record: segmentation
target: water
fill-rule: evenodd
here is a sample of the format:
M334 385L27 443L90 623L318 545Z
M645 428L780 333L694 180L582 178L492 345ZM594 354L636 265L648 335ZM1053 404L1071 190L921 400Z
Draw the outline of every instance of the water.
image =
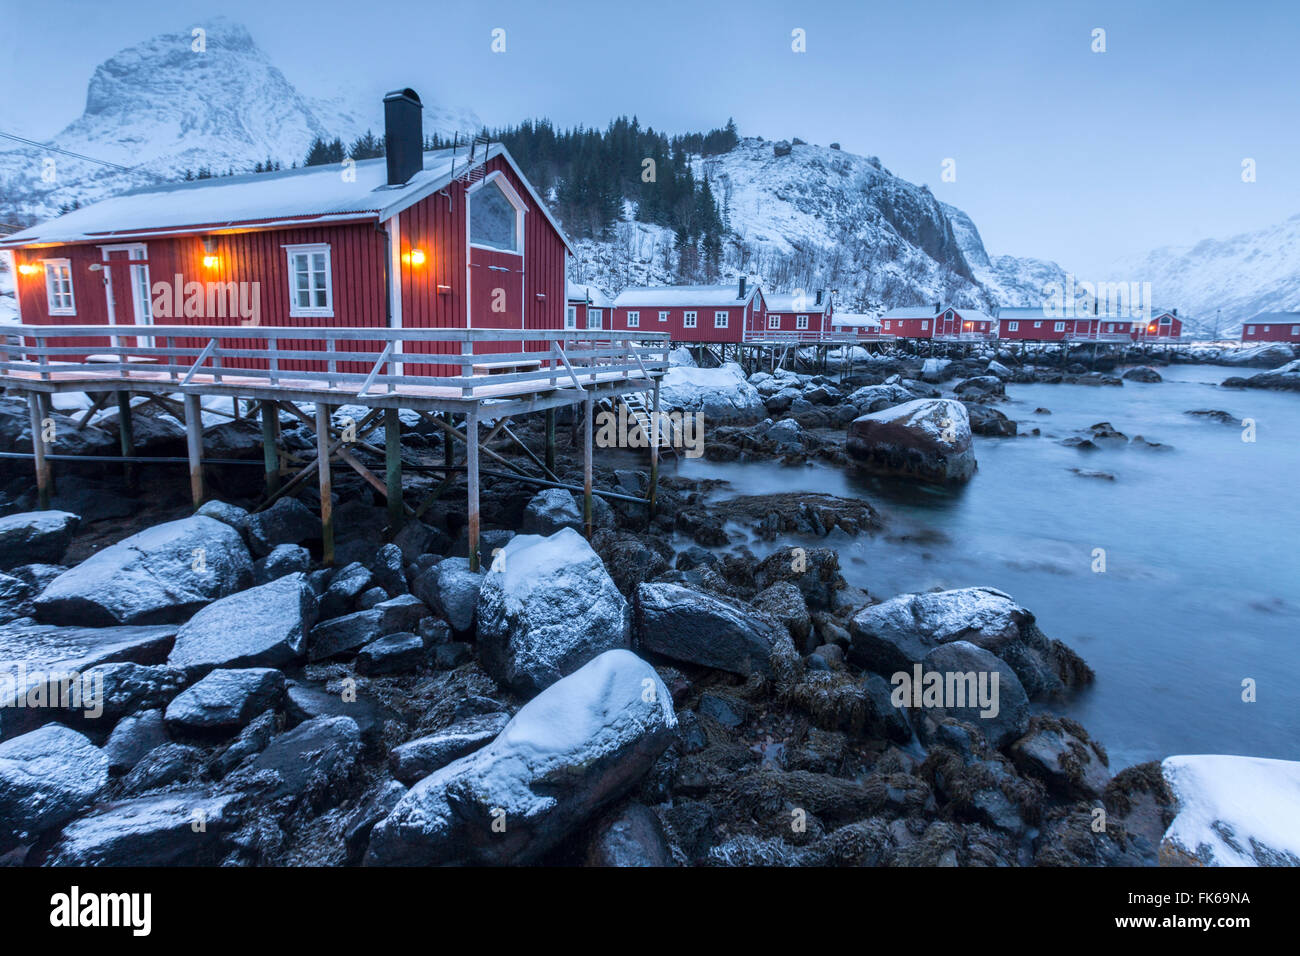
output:
M1035 614L1043 631L1076 649L1097 672L1096 684L1053 710L1076 718L1109 748L1113 769L1178 753L1228 753L1300 760L1300 553L1297 548L1300 514L1300 394L1221 390L1214 385L1238 370L1201 365L1162 369L1163 384L1125 383L1123 388L1058 385L1013 385L1001 410L1041 437L975 438L979 472L966 488L951 492L856 477L834 468L683 461L682 474L726 478L739 494L804 491L866 497L885 515L886 532L837 545L845 579L882 599L902 592L988 584L1005 591ZM1166 453L1122 445L1088 453L1058 444L1061 439L1104 420L1118 430L1174 446ZM1242 442L1243 428L1186 415L1187 409L1221 409L1256 422L1256 442ZM1112 473L1114 482L1075 475L1070 467ZM1256 681L1257 702L1243 703L1243 679ZM1093 572L1096 548L1105 549L1105 572Z

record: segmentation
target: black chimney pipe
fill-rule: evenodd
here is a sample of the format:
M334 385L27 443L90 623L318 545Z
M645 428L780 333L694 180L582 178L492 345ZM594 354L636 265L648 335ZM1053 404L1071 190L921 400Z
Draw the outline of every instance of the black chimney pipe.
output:
M746 295L747 277L743 275L739 277L738 294L738 298L742 300L744 299Z
M941 302L934 302L934 308L935 314L939 314L941 311Z
M390 92L384 96L385 122L385 143L387 166L387 184L391 186L403 185L423 168L422 104L417 93L410 88Z
M823 297L823 290L818 289L816 293L815 306L821 306Z

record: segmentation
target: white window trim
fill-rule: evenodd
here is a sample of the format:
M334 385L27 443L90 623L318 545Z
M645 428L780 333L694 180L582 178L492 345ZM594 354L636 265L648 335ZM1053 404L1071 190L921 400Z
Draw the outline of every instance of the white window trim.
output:
M1253 325L1249 325L1246 329L1247 334L1255 334L1255 328Z
M928 330L928 320L921 320L921 330Z
M770 314L768 317L768 330L780 329L780 316L776 314Z
M471 205L466 211L466 225L467 237L472 237L471 212L474 195L491 183L496 183L516 211L516 233L518 241L518 250L502 249L498 247L476 243L469 239L469 244L472 248L524 257L526 233L525 226L526 203L504 175L502 171L498 170L491 173L466 191L466 195Z
M796 317L796 330L807 330L809 327L809 316L805 315L800 315Z
M565 324L565 330L572 330L577 328L577 305L569 305L566 307Z
M658 312L658 322L667 322L670 314L669 311L662 310Z
M587 307L587 329L603 329L603 310L598 308Z
M1008 331L1015 332L1013 331L1018 331L1018 321L1008 321Z
M696 328L698 315L696 311L686 311L684 314L684 328Z
M71 260L67 258L52 258L40 260L44 265L47 302L47 311L49 315L76 315L76 305L74 285L72 275ZM53 284L55 277L51 270L52 269L65 269L67 273L68 297L70 305L57 307L54 304L54 297Z
M1064 321L1058 321L1054 323L1053 332L1065 332L1065 325L1066 325Z
M627 324L628 328L639 328L640 324L639 310L632 310L627 312Z
M1290 335L1300 335L1300 325L1295 325L1291 327Z
M1042 322L1040 321L1035 321L1033 326L1035 329L1040 328L1041 328Z
M1271 327L1270 325L1266 325L1263 327L1263 331L1267 333L1267 332L1271 331Z
M729 311L723 310L717 310L714 315L714 329L727 328L729 325Z
M332 290L332 259L329 243L313 243L309 244L283 245L286 252L288 271L289 317L334 317ZM302 307L297 304L294 256L303 254L310 255L323 252L325 256L324 266L326 303L325 307Z

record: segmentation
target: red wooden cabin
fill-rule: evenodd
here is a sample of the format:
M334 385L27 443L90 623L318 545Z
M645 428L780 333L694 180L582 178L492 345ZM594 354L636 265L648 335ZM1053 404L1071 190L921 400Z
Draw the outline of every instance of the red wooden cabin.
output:
M763 312L757 286L750 286L744 276L734 285L643 287L626 289L614 299L614 330L669 332L673 342L694 343L740 343L748 327Z
M1057 342L1066 340L1073 331L1074 319L1063 317L1041 307L1004 307L999 310L997 335L1000 339L1008 341Z
M613 300L601 290L592 285L568 282L565 321L565 329L612 329L613 313Z
M1243 324L1241 338L1242 342L1281 342L1300 343L1300 312L1272 312L1259 314Z
M996 320L979 310L960 307L943 307L939 302L932 307L919 306L890 309L881 318L881 333L907 339L932 339L944 341L977 341L992 338L995 333Z
M761 340L766 336L774 338L816 342L830 338L832 330L833 302L828 290L820 289L810 293L801 291L788 294L762 294L762 311L757 310L746 330L746 339Z
M1133 320L1130 336L1132 340L1139 344L1155 344L1176 342L1180 340L1182 329L1182 322L1177 316L1177 309L1170 311L1152 310L1149 318L1144 322L1140 320Z
M569 242L506 150L499 145L464 148L422 152L421 101L409 88L385 96L387 156L359 162L171 184L116 196L6 237L0 245L13 253L20 321L26 324L102 325L127 324L563 329ZM475 354L540 350L545 343L475 342ZM455 365L406 363L413 375L456 375ZM421 354L456 354L459 342L425 342L410 347ZM65 342L94 351L111 343L108 335ZM320 341L285 340L282 347L307 350L322 348ZM260 340L231 337L233 347L257 348ZM375 351L375 342L352 342L356 351ZM492 371L490 357L480 370Z

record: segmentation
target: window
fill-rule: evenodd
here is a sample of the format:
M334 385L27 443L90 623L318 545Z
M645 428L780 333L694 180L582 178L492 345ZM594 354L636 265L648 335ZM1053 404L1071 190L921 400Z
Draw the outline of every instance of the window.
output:
M669 317L669 312L661 310L658 314L658 322L667 322Z
M921 325L921 330L928 330L928 320L922 320Z
M716 311L714 324L715 328L727 328L729 321L729 312L724 310L722 311Z
M768 329L780 329L780 315L769 315L768 320Z
M47 294L48 314L53 315L76 315L74 295L72 286L70 260L66 259L44 259Z
M603 310L588 307L587 312L587 329L601 329L603 326ZM637 313L629 313L629 326L634 324L632 320Z
M1295 335L1300 335L1300 325L1296 325L1291 327L1290 334L1294 336Z
M1041 328L1042 322L1040 321L1035 321L1033 327L1036 329Z
M627 328L639 328L639 311L629 311L627 314Z
M1062 321L1058 321L1054 323L1054 332L1065 332L1065 323Z
M1255 328L1252 324L1251 326L1247 326L1246 330L1248 334L1255 334Z
M482 186L470 193L470 240L472 245L513 253L522 254L522 226L524 205L517 195L498 174L485 180Z
M684 313L684 328L697 328L697 313L694 311L688 311Z
M333 317L330 248L328 244L286 245L289 265L290 315Z
M796 328L800 330L807 330L809 327L809 317L806 315L801 315L796 317Z
M576 329L577 325L577 305L569 305L566 310L565 325L565 329Z
M1271 326L1269 325L1265 325L1262 330L1266 333L1270 331L1271 330Z
M1008 331L1014 332L1018 330L1018 321L1008 321Z
M883 324L884 328L884 329L888 330L890 327L890 320L885 320Z

